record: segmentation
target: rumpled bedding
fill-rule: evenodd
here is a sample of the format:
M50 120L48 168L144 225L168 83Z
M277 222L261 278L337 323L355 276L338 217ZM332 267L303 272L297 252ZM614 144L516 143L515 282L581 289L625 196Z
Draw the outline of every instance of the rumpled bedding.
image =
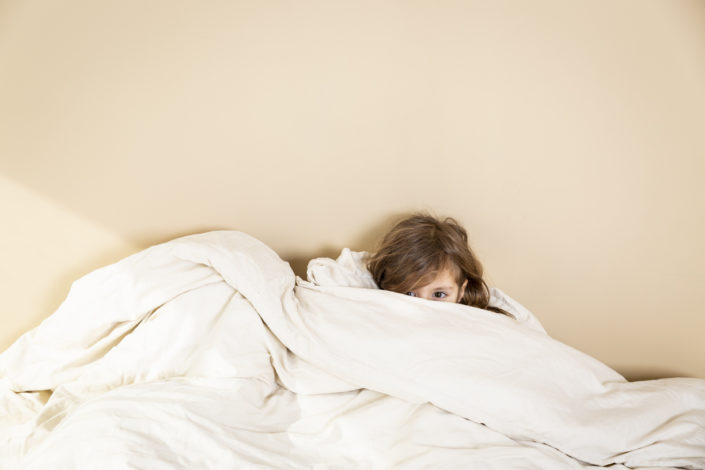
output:
M637 468L705 468L705 380L681 378L628 382L602 363L549 337L529 311L497 289L492 289L492 303L514 314L513 318L462 305L428 301L376 289L360 254L345 249L337 260L319 258L310 262L306 281L295 276L288 264L262 242L240 232L219 231L180 238L148 249L77 280L59 309L0 355L0 469L306 469L393 469L450 468L506 469Z

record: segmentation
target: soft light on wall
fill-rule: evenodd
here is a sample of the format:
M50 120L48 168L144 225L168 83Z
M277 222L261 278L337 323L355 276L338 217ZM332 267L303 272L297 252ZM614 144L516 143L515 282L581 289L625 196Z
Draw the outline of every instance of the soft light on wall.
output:
M8 253L33 253L37 247L58 253L80 253L76 256L4 256L3 347L54 308L68 287L68 279L143 247L178 235L216 228L247 230L293 261L336 252L341 248L372 249L375 239L399 213L422 209L455 216L467 226L491 282L534 310L553 336L634 377L653 375L705 375L705 288L705 196L702 190L705 173L705 5L696 1L642 2L633 0L610 3L534 1L333 4L329 2L203 2L193 3L73 0L52 6L30 0L5 3L0 11L0 188L3 192L3 241ZM44 280L33 286L34 272L41 272Z

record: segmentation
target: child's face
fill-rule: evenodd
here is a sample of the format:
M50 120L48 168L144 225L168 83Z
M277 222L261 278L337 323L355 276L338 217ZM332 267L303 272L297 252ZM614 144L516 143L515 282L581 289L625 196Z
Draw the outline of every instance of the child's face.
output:
M455 273L450 269L446 269L439 271L435 278L429 283L423 286L418 287L412 291L407 293L407 295L423 298L429 300L449 302L457 303L461 299L467 280L461 285L457 285Z

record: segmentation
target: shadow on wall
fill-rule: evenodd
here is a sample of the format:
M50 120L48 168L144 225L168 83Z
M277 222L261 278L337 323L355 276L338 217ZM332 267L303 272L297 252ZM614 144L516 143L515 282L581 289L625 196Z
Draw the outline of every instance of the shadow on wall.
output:
M283 260L289 263L295 274L305 279L308 262L313 259L323 257L336 259L343 248L349 248L354 251L371 251L375 250L382 238L392 227L395 223L408 216L419 211L406 211L404 212L397 212L386 215L362 230L357 236L353 236L347 246L337 246L328 245L303 253L278 253ZM224 227L210 226L206 227L200 227L187 232L180 232L157 236L149 235L134 237L130 239L139 246L144 248L169 241L184 236L218 230L232 230L232 228ZM256 238L257 233L249 233ZM445 214L435 214L431 215L445 216Z
M325 247L305 255L300 254L287 256L281 256L284 261L288 262L295 274L303 279L307 279L307 267L310 260L317 258L329 258L336 259L340 252L341 251L331 247Z
M384 217L361 232L358 236L354 237L348 246L340 246L326 245L320 248L305 252L287 253L278 253L283 260L289 263L295 274L305 279L308 263L312 259L323 257L336 259L339 255L343 248L349 248L354 251L370 251L374 250L384 234L391 228L393 224L411 213L396 213ZM177 232L166 235L162 234L158 236L148 235L131 238L139 247L145 248L185 236L219 230L232 230L232 228L210 226L196 228L186 232ZM256 238L257 233L249 233Z
M143 249L179 238L190 235L222 230L233 230L231 228L220 226L202 226L189 231L178 232L170 233L166 235L162 234L158 236L150 235L143 235L131 238L131 240Z
M630 382L668 378L685 377L689 377L689 376L678 371L667 369L653 369L645 368L623 367L625 368L615 367L615 370L625 377Z
M381 241L382 237L391 229L394 224L413 212L400 212L387 215L365 229L358 235L352 239L351 243L347 246L336 247L327 245L319 249L302 254L300 253L280 254L283 260L288 262L296 275L306 279L307 266L309 261L313 259L322 257L336 259L339 255L343 248L348 248L353 251L363 251L374 252Z

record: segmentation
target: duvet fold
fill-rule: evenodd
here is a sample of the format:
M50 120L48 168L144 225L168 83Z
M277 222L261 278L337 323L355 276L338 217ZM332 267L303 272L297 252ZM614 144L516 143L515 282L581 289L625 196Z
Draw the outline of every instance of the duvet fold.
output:
M307 280L297 279L288 264L262 242L240 232L219 231L180 238L148 249L77 280L58 311L0 355L0 469L65 468L221 468L238 463L239 468L527 468L656 467L705 468L705 381L697 379L667 379L630 383L604 364L548 336L531 313L496 289L492 295L514 309L515 319L463 305L433 302L378 290L368 281L360 256L345 250L338 260L313 260Z

